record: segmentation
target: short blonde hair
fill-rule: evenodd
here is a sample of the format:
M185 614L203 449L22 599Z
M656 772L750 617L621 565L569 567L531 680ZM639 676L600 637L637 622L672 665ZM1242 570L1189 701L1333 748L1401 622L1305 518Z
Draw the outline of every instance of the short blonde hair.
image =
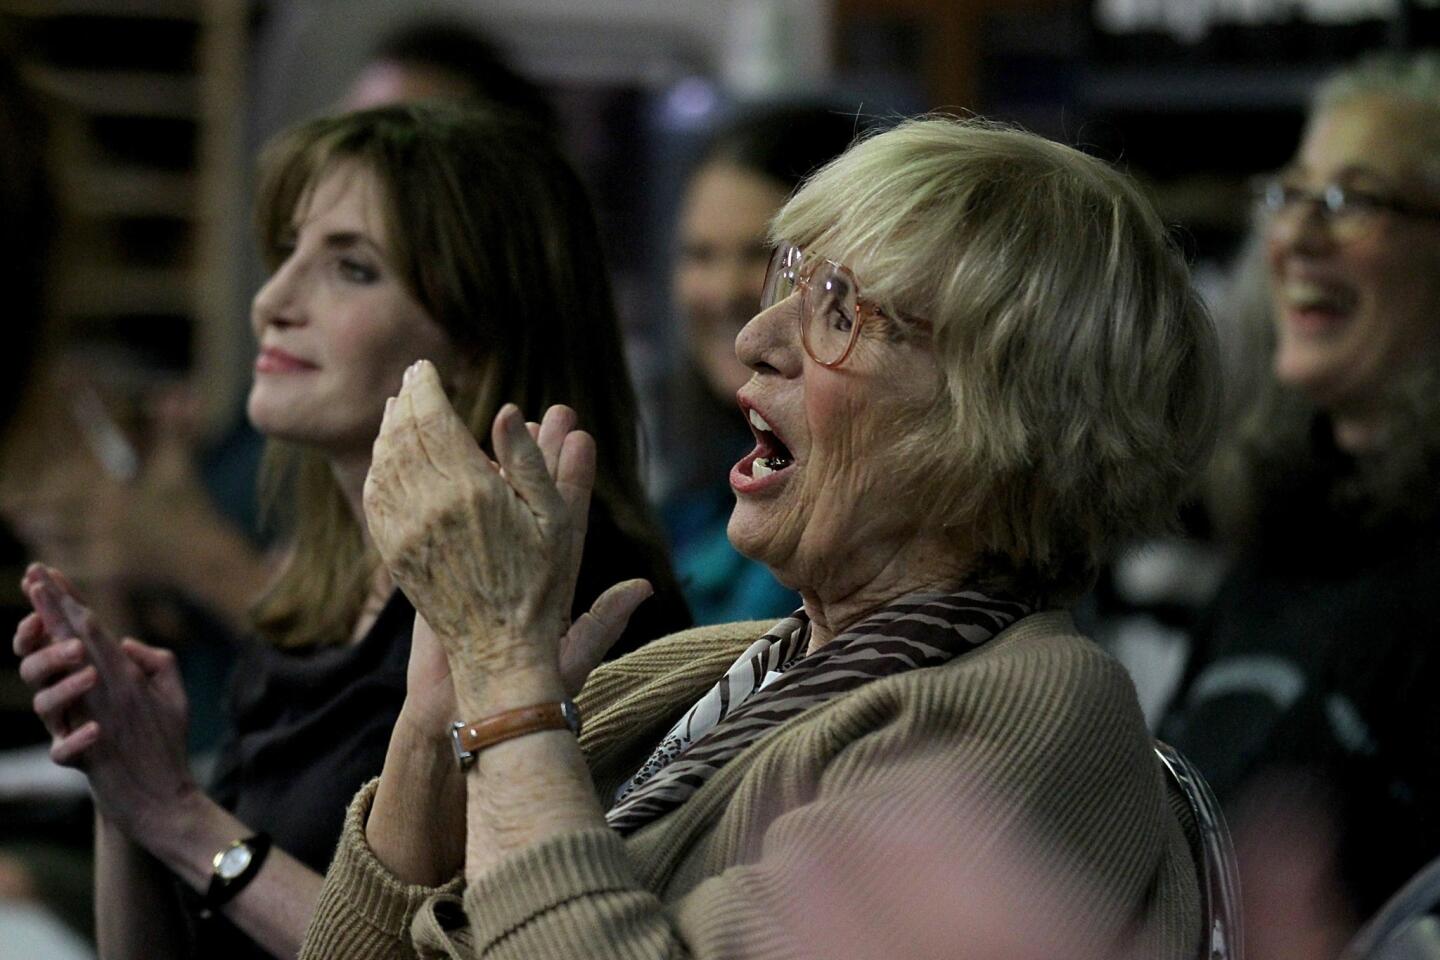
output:
M1187 267L1153 208L1129 178L1094 158L1034 135L984 121L926 117L863 140L814 176L776 217L772 234L853 266L866 293L895 315L928 318L944 385L929 415L913 426L898 468L933 513L923 521L945 525L989 568L1048 598L1064 600L1087 588L1098 566L1123 542L1167 526L1211 451L1219 398L1217 341L1209 316L1190 285Z

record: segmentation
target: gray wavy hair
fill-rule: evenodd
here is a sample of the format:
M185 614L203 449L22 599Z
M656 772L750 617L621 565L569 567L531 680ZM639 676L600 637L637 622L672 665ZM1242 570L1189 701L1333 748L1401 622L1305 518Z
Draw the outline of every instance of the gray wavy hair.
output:
M1268 503L1285 498L1287 486L1317 469L1314 430L1321 412L1303 393L1280 384L1271 372L1276 345L1263 241L1257 225L1237 260L1230 295L1216 309L1241 346L1234 352L1239 361L1230 377L1235 407L1210 473L1207 501L1223 537L1240 544L1258 534ZM1374 522L1401 517L1419 520L1435 510L1434 484L1440 464L1440 373L1433 363L1416 363L1391 380L1384 400L1389 410L1389 435L1400 441L1357 458L1354 475L1332 484L1331 499L1336 507L1351 510ZM1415 107L1416 121L1408 126L1414 138L1410 151L1416 174L1440 196L1440 53L1378 54L1364 58L1321 81L1311 97L1309 121L1359 100L1376 99Z

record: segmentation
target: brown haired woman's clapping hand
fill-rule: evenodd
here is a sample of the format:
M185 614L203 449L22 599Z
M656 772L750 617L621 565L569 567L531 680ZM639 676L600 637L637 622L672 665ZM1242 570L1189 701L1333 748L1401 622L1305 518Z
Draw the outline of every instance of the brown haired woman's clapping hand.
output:
M21 676L36 693L33 707L52 737L51 756L57 763L85 770L101 811L128 833L142 838L167 828L177 804L198 791L187 764L185 741L188 724L188 704L173 653L127 638L117 642L75 595L68 581L56 570L35 563L27 570L21 586L36 611L22 620L15 637L15 652L22 657Z

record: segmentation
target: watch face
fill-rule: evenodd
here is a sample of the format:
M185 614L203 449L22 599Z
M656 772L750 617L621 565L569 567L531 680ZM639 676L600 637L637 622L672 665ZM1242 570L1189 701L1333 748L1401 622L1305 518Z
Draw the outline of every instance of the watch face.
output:
M221 856L216 866L216 873L225 880L233 880L241 874L249 864L252 858L252 851L248 845L241 843L228 848Z

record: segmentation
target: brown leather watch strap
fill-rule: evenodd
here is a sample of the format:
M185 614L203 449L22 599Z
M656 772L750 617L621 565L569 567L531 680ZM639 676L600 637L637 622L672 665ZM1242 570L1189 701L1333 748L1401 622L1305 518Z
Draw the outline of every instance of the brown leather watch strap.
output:
M458 721L452 725L452 741L457 759L462 767L468 766L479 751L503 741L535 732L555 729L568 730L578 735L580 727L579 714L573 702L566 700L513 709L475 722Z

